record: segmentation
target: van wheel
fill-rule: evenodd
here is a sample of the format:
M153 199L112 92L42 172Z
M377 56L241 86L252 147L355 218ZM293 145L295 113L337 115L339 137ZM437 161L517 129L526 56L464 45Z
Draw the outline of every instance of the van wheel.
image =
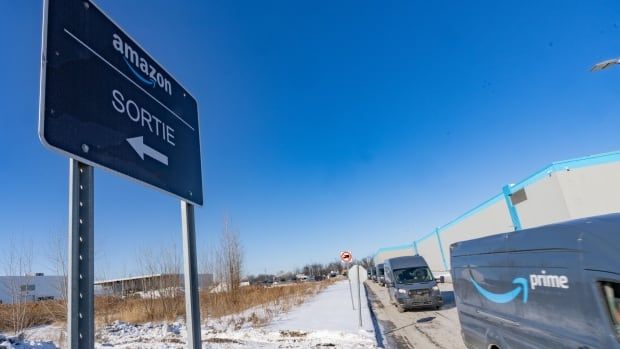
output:
M397 305L397 309L399 313L403 313L405 311L404 307L400 306L402 305Z

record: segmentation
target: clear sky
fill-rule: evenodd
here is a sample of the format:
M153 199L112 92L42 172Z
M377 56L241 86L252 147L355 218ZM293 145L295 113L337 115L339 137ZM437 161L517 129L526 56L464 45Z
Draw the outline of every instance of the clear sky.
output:
M408 1L384 2L335 1L97 1L98 5L172 73L199 100L205 205L197 210L198 249L202 252L214 244L227 215L241 235L245 251L246 273L277 272L312 262L330 262L342 249L350 249L356 257L370 255L379 247L412 241L497 193L505 183L515 182L553 161L620 149L620 68L590 74L589 67L600 60L620 56L620 3L614 1L583 2L579 1ZM0 68L0 237L3 247L35 245L35 269L47 272L53 237L65 238L67 223L68 159L44 148L37 137L38 97L42 3L34 1L0 1ZM179 200L97 169L95 201L96 275L113 277L139 273L135 258L146 249L158 250L181 245Z

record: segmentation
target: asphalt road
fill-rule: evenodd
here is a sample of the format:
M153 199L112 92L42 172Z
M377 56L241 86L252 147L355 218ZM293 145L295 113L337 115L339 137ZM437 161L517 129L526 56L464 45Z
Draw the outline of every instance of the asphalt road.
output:
M416 310L399 313L396 307L390 303L387 289L371 281L366 281L368 294L373 310L384 330L383 334L388 348L453 349L466 349L461 338L460 327L451 284L439 284L444 301L444 306L439 310L432 309Z

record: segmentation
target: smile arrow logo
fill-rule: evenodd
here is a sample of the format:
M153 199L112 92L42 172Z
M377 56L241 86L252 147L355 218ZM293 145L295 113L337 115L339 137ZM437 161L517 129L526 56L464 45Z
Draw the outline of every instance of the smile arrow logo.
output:
M155 80L153 79L148 79L144 78L141 74L136 71L125 57L123 57L124 60L127 65L135 76L141 81L147 85L150 85L151 87L155 87Z
M146 145L143 140L143 136L138 136L140 137L128 138L127 141L140 157L143 161L145 154L154 159L164 164L164 165L168 165L168 157L165 155Z
M519 294L519 293L523 292L523 303L526 303L528 298L528 281L524 278L519 277L512 280L512 284L518 285L514 289L508 292L499 294L497 293L493 293L485 289L481 286L471 277L470 279L472 283L479 293L489 300L496 303L507 303L515 299Z

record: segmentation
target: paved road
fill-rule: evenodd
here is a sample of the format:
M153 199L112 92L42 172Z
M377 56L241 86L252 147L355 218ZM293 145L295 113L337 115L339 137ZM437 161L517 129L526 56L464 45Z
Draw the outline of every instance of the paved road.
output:
M375 313L384 330L384 334L389 348L450 349L466 349L462 341L460 331L460 325L454 301L454 296L451 284L439 284L444 301L444 306L439 310L430 309L409 311L400 314L394 305L390 304L387 289L371 281L367 281L368 295Z

